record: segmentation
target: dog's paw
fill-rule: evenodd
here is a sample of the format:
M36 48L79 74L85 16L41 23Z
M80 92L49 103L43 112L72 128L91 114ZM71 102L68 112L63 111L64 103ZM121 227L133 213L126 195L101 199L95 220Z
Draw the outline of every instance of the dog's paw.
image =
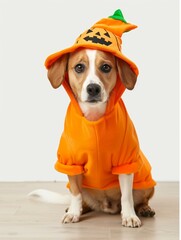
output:
M155 215L155 211L154 210L149 207L151 206L146 205L142 205L138 208L137 213L138 215L144 217L153 217Z
M122 226L134 228L137 228L141 226L141 222L139 218L135 215L127 216L123 214L122 215Z
M80 218L80 215L70 214L72 213L67 213L63 216L62 221L62 223L66 224L67 223L74 223L79 222Z
M74 196L72 195L71 199L71 203L69 208L67 209L65 214L63 218L62 219L62 223L74 223L79 222L82 211L82 195L80 194L76 195L78 196Z

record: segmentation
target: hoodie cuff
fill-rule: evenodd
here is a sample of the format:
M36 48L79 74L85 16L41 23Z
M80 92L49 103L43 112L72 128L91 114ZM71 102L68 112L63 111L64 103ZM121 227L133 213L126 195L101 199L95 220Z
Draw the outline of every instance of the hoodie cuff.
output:
M133 163L122 165L117 166L112 168L112 174L118 175L121 174L128 174L135 173L139 170L140 166L140 163L138 162L133 162Z
M70 176L78 175L84 173L84 169L83 166L79 165L67 165L61 164L58 160L55 165L55 169L59 172L66 174Z

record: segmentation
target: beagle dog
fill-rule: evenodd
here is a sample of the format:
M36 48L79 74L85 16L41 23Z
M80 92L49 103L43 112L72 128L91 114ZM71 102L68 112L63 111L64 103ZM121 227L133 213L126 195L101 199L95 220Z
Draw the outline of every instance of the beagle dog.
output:
M52 64L48 71L48 77L52 86L57 88L66 81L66 88L69 87L69 93L71 90L71 97L78 105L82 114L82 118L90 124L101 123L105 115L108 116L107 110L113 95L116 95L119 88L119 81L126 88L130 90L134 88L136 81L136 75L127 63L108 52L84 48L82 48L65 55ZM78 174L68 174L70 192L71 196L70 205L62 220L63 223L74 223L79 221L82 214L91 210L100 211L113 214L117 213L121 213L122 225L126 227L141 227L141 222L139 216L148 217L153 217L155 213L148 204L149 200L154 195L154 187L155 183L149 175L144 175L145 181L149 180L149 185L139 185L142 187L136 187L141 181L141 175L131 170L125 173L119 169L121 174L109 171L110 178L114 177L114 181L117 181L113 187L99 187L94 188L90 186L86 187L86 179L90 179L90 182L100 181L104 184L107 180L107 175L100 173L106 168L106 164L112 164L111 156L107 163L102 159L99 163L99 175L96 171L96 167L91 171L84 165L84 170ZM51 193L43 194L39 191L35 191L29 195L38 197L45 201L49 201ZM125 132L124 125L116 114L115 122L111 122L112 126L116 125L118 120L120 135ZM100 144L101 151L105 152L107 147L108 149L115 137L106 146L106 132L102 135L105 136L102 140L103 144ZM75 124L69 134L74 131L77 125ZM62 198L54 195L53 203L58 198ZM115 106L112 106L110 113L114 112ZM75 134L81 135L81 128ZM113 152L115 144L115 150L117 145L113 141ZM139 168L142 172L143 164ZM121 92L117 95L120 99ZM123 104L121 103L114 102L114 104ZM109 131L106 126L105 131ZM87 138L89 144L91 140ZM115 132L116 137L119 133ZM129 146L129 137L127 143ZM120 146L119 152L122 151ZM64 80L67 73L66 80ZM77 139L80 137L76 135ZM71 118L73 122L75 120ZM65 125L69 123L67 121Z

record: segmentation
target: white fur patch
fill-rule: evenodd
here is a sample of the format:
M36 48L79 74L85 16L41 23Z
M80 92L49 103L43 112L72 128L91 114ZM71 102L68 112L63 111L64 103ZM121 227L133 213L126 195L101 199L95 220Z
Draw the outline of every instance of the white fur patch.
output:
M79 221L81 213L82 213L82 195L80 194L76 195L78 196L71 195L71 203L67 213L64 216L62 220L63 223L68 223L73 222L71 223L77 222Z
M102 102L94 104L92 104L84 102L79 102L79 105L86 119L90 121L95 121L99 119L99 118L103 116L106 110L107 103L106 102Z
M121 199L122 213L121 211L122 219L122 225L128 227L139 227L141 226L141 222L139 218L136 215L134 208L133 196L132 192L133 178L134 175L132 174L126 175L128 174L120 174L119 177L119 181L121 189L122 196Z
M81 94L81 100L82 102L86 102L88 98L87 87L90 84L95 83L93 84L98 84L101 88L101 92L102 102L103 102L107 101L108 97L103 84L99 78L96 74L95 64L96 56L97 51L95 50L86 50L86 53L88 57L89 61L89 71L87 76L83 84Z

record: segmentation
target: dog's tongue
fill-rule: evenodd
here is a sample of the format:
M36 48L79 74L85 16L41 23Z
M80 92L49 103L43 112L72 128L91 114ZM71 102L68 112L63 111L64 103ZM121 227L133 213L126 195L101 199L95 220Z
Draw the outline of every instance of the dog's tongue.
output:
M126 22L126 21L120 9L119 9L115 11L113 15L107 18L104 18L99 21L92 26L94 28L102 28L112 32L114 34L120 37L121 37L124 32L127 32L133 29L137 28L137 26Z

